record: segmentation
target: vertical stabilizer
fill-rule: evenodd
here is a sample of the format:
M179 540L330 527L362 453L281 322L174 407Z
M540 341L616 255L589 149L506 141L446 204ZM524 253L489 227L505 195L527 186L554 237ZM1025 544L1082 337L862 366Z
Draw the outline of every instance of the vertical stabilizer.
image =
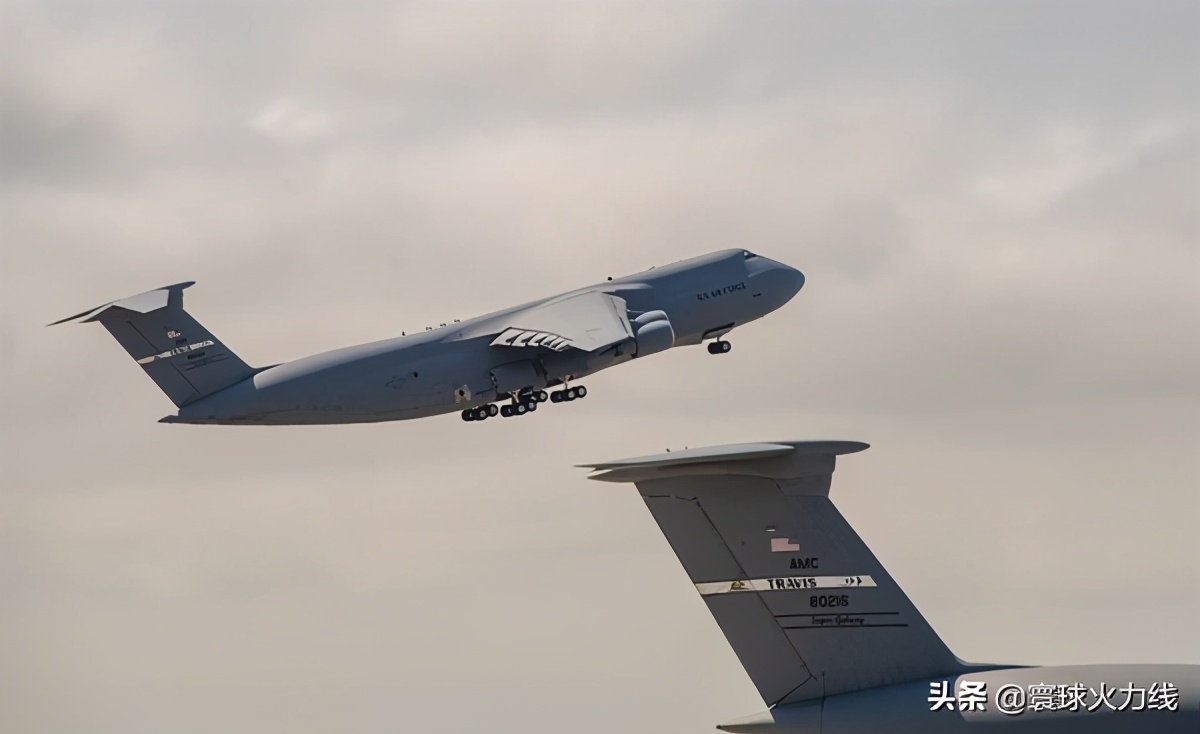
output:
M748 444L691 450L594 465L593 480L634 482L653 516L765 701L770 705L799 702L857 690L954 674L967 668L956 659L828 498L835 456L864 450L866 443L828 441Z
M89 322L98 321L110 332L176 406L181 407L226 388L251 376L254 371L182 308L183 290L194 283L186 282L161 288L103 305L50 324L54 325L70 321Z

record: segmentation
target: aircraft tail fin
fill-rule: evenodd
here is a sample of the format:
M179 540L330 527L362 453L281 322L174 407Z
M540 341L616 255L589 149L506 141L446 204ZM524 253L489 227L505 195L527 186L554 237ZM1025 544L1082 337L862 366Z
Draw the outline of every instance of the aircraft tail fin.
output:
M836 456L866 449L863 443L828 441L736 445L691 450L587 466L598 471L589 478L634 484L767 705L800 702L851 691L954 674L972 669L954 656L827 497Z
M183 290L195 283L189 281L168 286L109 303L52 323L50 326L71 321L86 322L98 321L109 331L178 408L226 388L251 376L254 371L182 308Z

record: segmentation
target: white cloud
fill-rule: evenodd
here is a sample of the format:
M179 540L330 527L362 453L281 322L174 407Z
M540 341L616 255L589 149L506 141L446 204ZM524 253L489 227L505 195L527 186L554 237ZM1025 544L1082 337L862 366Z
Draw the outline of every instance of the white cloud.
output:
M255 129L267 136L284 142L295 143L310 142L332 133L332 121L327 113L293 99L279 99L270 103L255 113L249 122Z
M1023 151L1012 151L1016 155L1000 164L1000 170L989 173L973 185L972 190L982 202L1011 216L1031 216L1044 212L1069 193L1133 163L1149 149L1169 145L1183 136L1196 134L1195 123L1185 118L1172 118L1145 121L1130 134L1107 140L1099 139L1102 132L1075 124L1048 124L1041 130L1034 145Z

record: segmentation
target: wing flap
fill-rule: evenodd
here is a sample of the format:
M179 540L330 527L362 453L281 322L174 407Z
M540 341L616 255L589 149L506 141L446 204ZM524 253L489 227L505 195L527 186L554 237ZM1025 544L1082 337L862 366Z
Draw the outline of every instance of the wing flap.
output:
M552 300L512 314L506 321L505 327L491 342L491 346L517 348L545 348L555 351L563 351L570 348L591 352L633 337L624 299L599 291L589 291Z

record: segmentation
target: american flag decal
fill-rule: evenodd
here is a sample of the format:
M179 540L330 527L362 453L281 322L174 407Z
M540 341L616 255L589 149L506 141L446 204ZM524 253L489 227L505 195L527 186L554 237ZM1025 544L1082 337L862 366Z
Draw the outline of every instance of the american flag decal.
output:
M794 552L800 550L800 546L796 543L792 542L790 538L770 538L770 544L771 552Z

